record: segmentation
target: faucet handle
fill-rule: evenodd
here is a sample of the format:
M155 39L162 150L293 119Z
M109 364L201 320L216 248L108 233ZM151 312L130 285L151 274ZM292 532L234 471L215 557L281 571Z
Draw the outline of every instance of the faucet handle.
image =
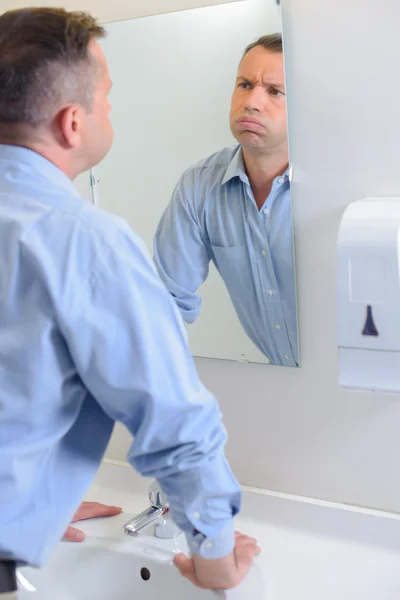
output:
M161 489L157 481L155 481L149 488L149 499L152 506L156 508L160 508L165 509L169 508L169 505L167 497Z
M157 481L155 481L149 488L149 497L151 505L151 510L162 510L162 515L155 524L154 531L156 537L163 539L171 539L176 538L181 535L182 532L178 526L176 525L171 517L168 499L166 495L161 489Z

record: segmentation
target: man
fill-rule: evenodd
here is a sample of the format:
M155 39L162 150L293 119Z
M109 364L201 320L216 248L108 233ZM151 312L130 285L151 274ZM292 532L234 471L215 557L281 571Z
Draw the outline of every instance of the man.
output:
M244 330L257 347L268 357L273 364L291 366L298 365L297 320L294 257L284 71L281 34L272 34L261 38L247 48L240 64L231 103L230 122L231 130L239 145L216 153L187 170L178 182L171 201L162 218L155 235L154 250L156 265L163 280L176 301L186 322L192 323L200 314L201 300L196 292L208 275L210 260L214 263L224 281Z
M179 555L175 561L182 574L201 588L227 588L236 586L247 573L258 550L255 540L238 534L236 544L232 518L240 508L240 489L224 457L225 433L216 399L200 384L189 350L179 312L160 279L141 241L122 220L106 214L80 199L70 180L99 162L111 148L113 133L109 118L111 108L107 98L111 85L106 59L97 41L105 32L89 15L44 7L6 12L0 19L0 489L0 594L15 586L16 562L42 566L65 530L96 471L108 443L115 419L123 422L135 438L127 458L142 475L156 478L169 499L174 520L185 531L194 560Z

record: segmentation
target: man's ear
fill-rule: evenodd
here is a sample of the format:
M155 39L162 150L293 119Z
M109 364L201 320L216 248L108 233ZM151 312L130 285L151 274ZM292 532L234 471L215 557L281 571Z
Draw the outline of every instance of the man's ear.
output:
M76 148L80 146L82 137L82 129L85 116L85 112L82 106L75 104L63 108L57 116L58 128L61 143L67 148Z

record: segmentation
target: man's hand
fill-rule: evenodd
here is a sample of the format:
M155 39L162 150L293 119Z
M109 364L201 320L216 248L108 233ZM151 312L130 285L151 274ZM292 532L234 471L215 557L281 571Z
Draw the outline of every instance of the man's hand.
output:
M196 555L190 560L183 553L176 556L174 561L175 565L183 576L190 580L194 585L203 589L228 589L233 588L240 584L251 569L255 556L261 552L256 540L236 531L236 541L234 550L232 554L224 558L213 560L206 560Z
M119 514L122 512L122 508L114 506L109 506L95 502L83 502L78 509L71 522L75 522L96 517L114 516ZM84 532L76 528L69 526L62 539L74 542L82 542L85 538Z

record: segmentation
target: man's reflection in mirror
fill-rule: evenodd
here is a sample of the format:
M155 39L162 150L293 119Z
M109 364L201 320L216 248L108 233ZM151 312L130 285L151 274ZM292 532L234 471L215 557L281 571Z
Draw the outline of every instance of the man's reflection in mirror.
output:
M210 260L214 263L225 284L244 330L257 347L275 365L298 366L296 295L286 105L282 35L277 33L261 38L247 47L239 66L231 102L230 128L238 144L219 151L186 170L178 181L171 200L159 224L154 241L154 252L156 265L168 289L175 299L185 321L192 324L200 313L202 301L197 291L208 275Z

